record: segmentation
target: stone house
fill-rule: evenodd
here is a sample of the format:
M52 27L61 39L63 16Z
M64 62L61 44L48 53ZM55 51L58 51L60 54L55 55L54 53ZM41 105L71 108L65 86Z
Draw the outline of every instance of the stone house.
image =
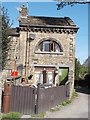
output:
M66 82L68 82L70 86L71 91L70 95L72 93L74 84L74 73L75 53L75 39L78 28L74 23L69 17L60 18L52 17L30 16L28 16L28 11L27 7L23 6L20 9L20 16L18 20L19 22L19 27L11 29L10 38L11 36L11 47L10 45L11 50L10 50L8 58L9 60L8 65L10 69L14 69L13 66L13 65L16 60L17 69L19 72L19 74L23 75L28 76L32 74L33 76L31 80L35 83L39 82L42 83L56 84L55 78L57 73L58 73L58 77L59 79L62 78L63 80L63 74L65 74L61 71L67 71L66 73L68 74L64 75L64 79L66 76Z

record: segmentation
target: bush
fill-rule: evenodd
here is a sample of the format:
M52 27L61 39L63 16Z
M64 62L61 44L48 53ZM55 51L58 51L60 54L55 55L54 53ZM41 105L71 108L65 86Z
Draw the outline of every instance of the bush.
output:
M44 118L45 114L44 112L41 113L32 115L31 117L34 118Z
M7 118L20 118L21 117L21 113L16 112L12 112L10 113L4 114L2 115L2 119Z

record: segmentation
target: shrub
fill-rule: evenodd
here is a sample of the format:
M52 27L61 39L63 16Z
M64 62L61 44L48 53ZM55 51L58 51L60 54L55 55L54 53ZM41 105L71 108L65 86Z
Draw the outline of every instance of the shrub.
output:
M4 114L2 115L2 119L7 118L20 118L21 117L21 113L17 112L12 112L10 113Z

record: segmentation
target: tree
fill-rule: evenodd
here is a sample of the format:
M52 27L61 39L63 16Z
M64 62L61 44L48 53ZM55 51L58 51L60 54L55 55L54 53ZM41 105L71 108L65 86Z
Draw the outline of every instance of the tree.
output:
M75 62L75 80L78 80L79 78L81 66L80 62L76 57Z
M88 67L86 67L80 64L80 61L77 59L75 59L75 80L77 80L84 77L85 73L88 73Z
M88 73L88 67L86 67L82 65L81 64L80 72L80 76L83 78L86 73Z
M2 49L2 69L4 69L6 64L8 53L10 46L9 48L10 44L9 31L10 28L12 24L10 24L10 20L8 14L8 10L3 7L2 7L1 11L2 11L1 15L2 19L2 47L1 45Z
M71 6L75 5L76 4L90 4L90 1L84 0L78 0L80 1L76 0L73 0L69 2L68 1L70 0L55 0L53 1L58 1L60 3L56 5L58 6L57 9L58 10L59 10L68 5Z

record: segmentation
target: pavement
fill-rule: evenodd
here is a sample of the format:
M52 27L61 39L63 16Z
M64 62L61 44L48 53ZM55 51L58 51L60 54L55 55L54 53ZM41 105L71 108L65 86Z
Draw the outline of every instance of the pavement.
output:
M48 113L50 114L46 114L46 118L88 118L88 102L89 94L88 96L87 92L83 92L79 91L76 93L78 93L78 97L75 98L72 103L68 104L69 105L62 107L59 111Z

